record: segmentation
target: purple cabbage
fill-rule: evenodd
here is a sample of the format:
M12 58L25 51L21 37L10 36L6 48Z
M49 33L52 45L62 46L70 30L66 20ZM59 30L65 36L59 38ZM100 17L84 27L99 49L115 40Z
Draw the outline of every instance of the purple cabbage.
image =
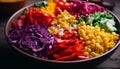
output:
M8 38L9 43L13 44L22 50L28 52L28 53L38 57L45 58L46 58L47 52L47 51L51 49L54 41L54 37L49 34L49 32L48 32L46 27L42 24L38 25L32 25L22 26L21 28L17 27L11 27L13 28L9 31Z

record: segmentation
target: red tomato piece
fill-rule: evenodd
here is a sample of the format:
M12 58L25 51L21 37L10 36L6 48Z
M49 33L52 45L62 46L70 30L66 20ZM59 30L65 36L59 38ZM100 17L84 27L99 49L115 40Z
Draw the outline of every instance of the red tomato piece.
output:
M71 3L66 1L67 0L55 0L56 6L60 8L62 11L67 10L68 10L70 5L71 5Z

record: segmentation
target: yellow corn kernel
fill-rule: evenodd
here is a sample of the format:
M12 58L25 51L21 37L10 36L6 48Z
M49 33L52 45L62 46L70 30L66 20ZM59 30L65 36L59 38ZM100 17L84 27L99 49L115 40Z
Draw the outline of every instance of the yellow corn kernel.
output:
M90 55L89 54L89 52L84 52L83 54L86 56Z
M71 15L70 13L65 10L66 11L64 11L60 14L52 21L52 25L57 25L58 28L64 28L65 29L69 27L74 23L77 22L76 17Z
M90 52L92 51L91 48L88 48L87 51Z
M86 40L85 45L90 45L91 43L91 41L87 41Z
M95 57L99 55L98 53L92 52L91 55L93 57Z
M96 48L98 49L95 49L99 51L97 52L104 52L104 50L102 46L98 43L96 43Z
M91 52L91 56L94 57L95 57L95 52Z
M113 47L119 38L119 34L106 32L104 29L100 29L98 26L92 27L94 26L87 25L83 22L84 23L81 22L78 26L78 35L80 38L81 39L84 41L85 46L86 46L84 51L90 53L89 55L90 57L94 57L99 55L107 51Z
M48 30L49 31L51 35L53 35L57 33L57 28L55 27L49 27Z
M95 45L96 41L95 39L91 39L93 45L94 43Z
M101 37L100 36L96 36L97 39L101 39Z

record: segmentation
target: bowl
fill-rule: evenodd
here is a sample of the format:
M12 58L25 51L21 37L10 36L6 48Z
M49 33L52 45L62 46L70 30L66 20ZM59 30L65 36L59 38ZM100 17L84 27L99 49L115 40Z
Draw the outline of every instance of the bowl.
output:
M70 61L60 61L52 60L42 59L29 54L23 51L17 47L13 45L12 46L14 49L23 54L32 58L36 60L39 60L41 62L45 62L58 66L56 65L60 66L64 66L63 67L66 65L67 66L68 64L68 67L75 66L84 66L89 65L87 66L97 65L109 58L114 52L118 47L120 42L120 38L119 40L114 47L109 50L103 54L99 56L84 60ZM11 27L11 23L17 19L18 19L18 18L22 13L22 11L26 8L33 6L35 4L30 4L32 5L29 5L19 10L11 16L6 25L5 30L5 34L7 38L8 34L8 30L9 31ZM115 14L108 10L108 12L114 16L116 24L116 28L118 29L118 32L116 33L120 34L120 22L118 18Z
M0 3L0 9L2 9L0 12L0 13L11 14L9 13L14 13L18 10L22 8L24 5L25 7L26 1L27 0L1 0Z

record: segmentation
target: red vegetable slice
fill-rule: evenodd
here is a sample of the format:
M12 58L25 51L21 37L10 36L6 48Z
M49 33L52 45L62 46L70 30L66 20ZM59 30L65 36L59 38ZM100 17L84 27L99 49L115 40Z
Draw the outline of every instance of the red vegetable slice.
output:
M66 0L55 0L56 6L55 13L56 15L60 14L61 11L68 10L71 4L71 2L67 2Z
M57 41L54 43L53 48L53 49L48 52L50 56L51 54L55 60L65 61L72 60L77 60L86 59L87 57L82 54L83 52L84 46L82 42L84 41L78 39L76 35L75 36L76 32L75 34L76 29L75 29L70 32L67 30L65 31L63 37L62 35L61 39L58 39L57 37ZM81 57L82 56L84 57Z
M47 27L51 25L51 21L55 18L51 15L46 13L41 12L40 8L34 7L35 8L32 7L30 8L29 9L26 14L25 18L25 22L28 24L38 24L42 23L46 25Z
M76 57L75 58L76 54L74 52L72 55L64 56L56 59L56 60L63 61L74 60Z
M61 7L55 7L55 14L56 16L62 12L63 11L59 8Z

